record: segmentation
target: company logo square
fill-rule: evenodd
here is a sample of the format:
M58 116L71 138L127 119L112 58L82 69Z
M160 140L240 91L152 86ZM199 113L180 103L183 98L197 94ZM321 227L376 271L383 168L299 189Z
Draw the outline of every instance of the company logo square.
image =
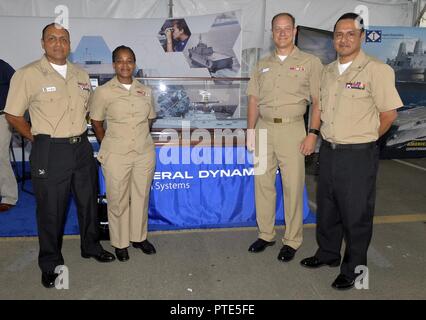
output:
M382 37L382 31L380 30L367 30L366 33L366 42L374 42L381 43Z

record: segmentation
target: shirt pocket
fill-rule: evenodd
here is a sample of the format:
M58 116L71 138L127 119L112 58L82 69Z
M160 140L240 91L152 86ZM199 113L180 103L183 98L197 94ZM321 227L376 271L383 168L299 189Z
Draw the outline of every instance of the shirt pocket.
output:
M134 112L135 110L135 116L139 118L139 120L143 121L147 119L148 119L150 112L151 108L152 100L151 96L140 96L142 97L137 97L133 102L135 107Z
M368 124L371 120L368 120L375 116L372 112L374 112L373 101L370 92L366 89L354 89L344 88L342 95L344 99L343 107L345 104L347 107L342 109L345 110L345 116L349 118L353 126L357 126L361 128L364 124Z
M127 97L118 97L109 103L106 110L107 116L107 118L112 120L115 123L125 123L131 115L131 104L128 100Z
M309 83L306 72L302 71L289 71L286 76L286 83L284 87L285 90L291 94L297 94L305 96L305 98L309 99Z
M79 93L79 103L81 103L81 105L86 112L88 111L88 104L90 93L88 90L83 90L81 89Z
M64 111L64 97L60 93L55 91L56 92L43 92L39 94L33 104L34 108L39 110L41 114L47 117L57 117L62 115Z
M259 72L258 79L259 77L259 87L261 95L264 94L272 92L273 89L275 84L274 77L271 70L264 72Z

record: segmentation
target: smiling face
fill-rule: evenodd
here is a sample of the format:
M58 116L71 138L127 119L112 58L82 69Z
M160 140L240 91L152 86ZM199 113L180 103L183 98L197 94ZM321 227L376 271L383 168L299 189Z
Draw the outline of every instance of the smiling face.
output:
M278 16L274 21L272 27L272 34L274 43L278 51L287 49L292 47L294 38L296 34L297 30L293 24L292 19L288 16L284 15L282 16Z
M66 59L70 51L70 40L68 32L63 28L57 25L51 25L46 29L41 42L42 47L45 51L45 54L49 62L60 65L66 64Z
M343 19L338 22L335 29L333 41L335 49L339 55L339 59L340 58L348 62L353 60L357 55L360 52L362 41L364 38L364 32L361 32L361 28L356 20L348 19Z
M115 62L113 62L113 67L117 76L118 80L122 83L129 84L132 82L132 76L135 70L136 66L135 60L133 55L131 51L127 49L120 49L117 53L115 58Z

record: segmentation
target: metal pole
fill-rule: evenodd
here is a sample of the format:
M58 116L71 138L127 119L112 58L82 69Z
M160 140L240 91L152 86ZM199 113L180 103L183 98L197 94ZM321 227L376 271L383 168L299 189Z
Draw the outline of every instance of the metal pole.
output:
M415 26L419 26L424 14L425 14L426 10L426 4L425 4L418 17L416 20Z
M168 18L173 18L173 5L174 7L173 2L173 0L169 0L169 6L168 4L169 8L169 14Z

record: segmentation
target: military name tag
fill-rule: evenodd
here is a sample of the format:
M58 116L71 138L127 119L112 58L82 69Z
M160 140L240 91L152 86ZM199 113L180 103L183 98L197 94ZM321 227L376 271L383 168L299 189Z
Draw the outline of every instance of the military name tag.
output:
M44 92L54 92L56 91L56 87L54 86L50 86L52 87L43 87L42 90Z
M305 71L305 68L302 66L293 66L289 68L291 71Z

